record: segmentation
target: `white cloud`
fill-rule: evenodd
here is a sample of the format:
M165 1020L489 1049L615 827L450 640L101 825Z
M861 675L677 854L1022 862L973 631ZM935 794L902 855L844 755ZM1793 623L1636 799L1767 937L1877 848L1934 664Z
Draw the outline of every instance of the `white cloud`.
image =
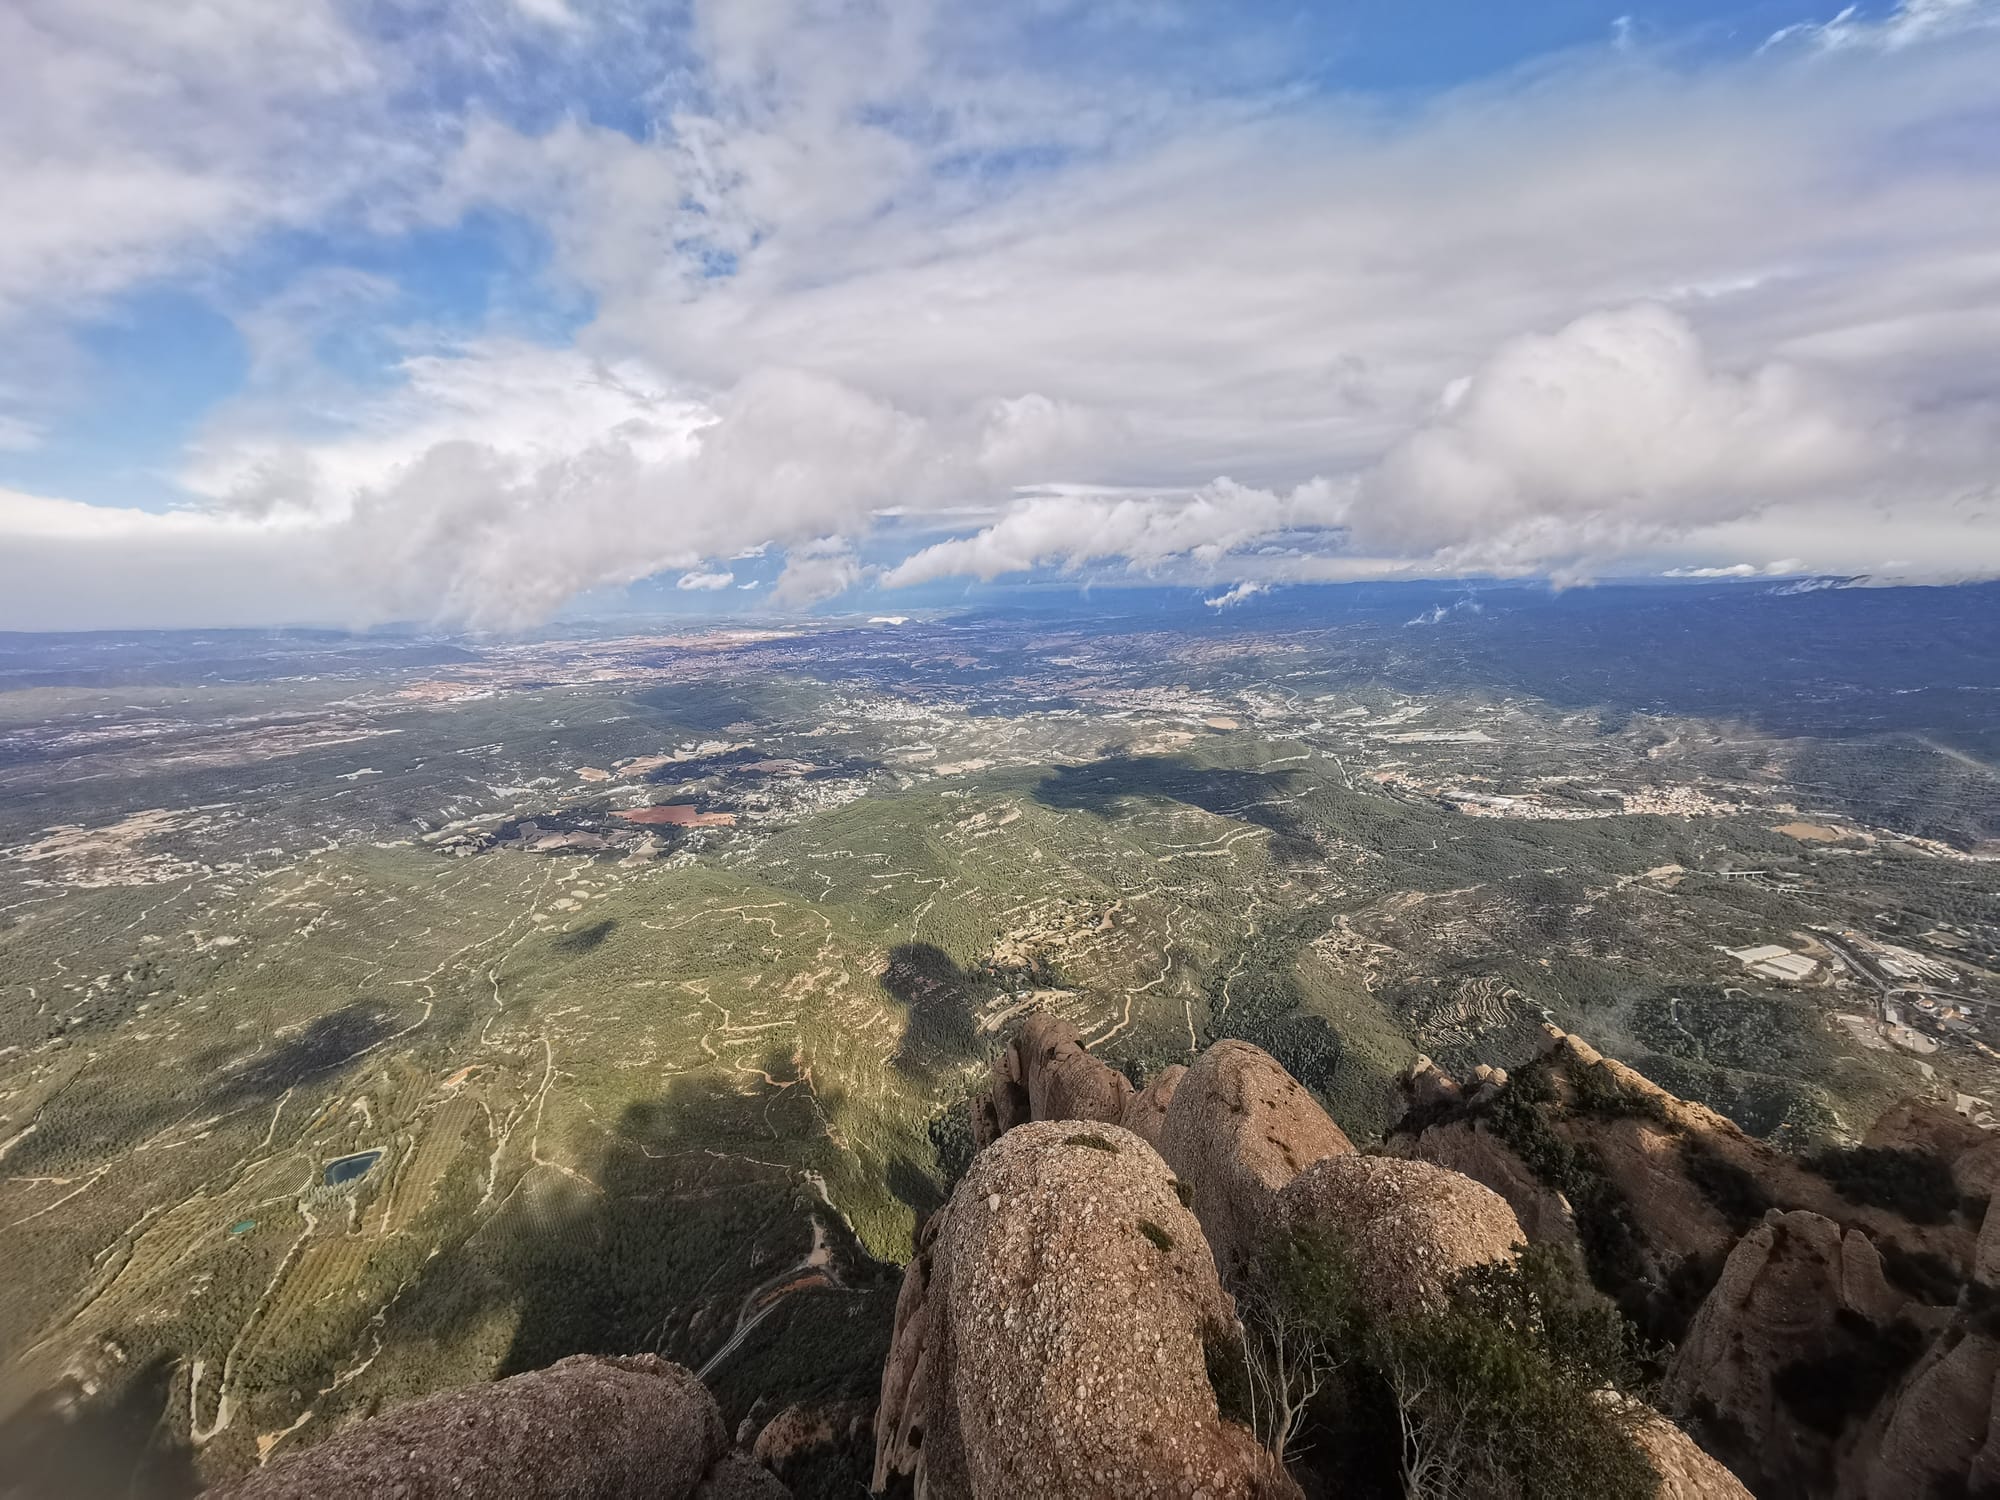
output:
M774 603L791 607L805 607L845 593L863 580L866 570L848 543L840 537L826 537L788 550L786 564L773 590Z
M735 573L726 571L716 572L691 571L681 575L676 584L677 589L692 591L718 591L729 588L735 581Z
M1475 599L1463 598L1448 606L1441 604L1436 605L1405 622L1408 627L1436 625L1456 615L1483 613L1483 606Z
M1436 417L1393 447L1365 479L1352 514L1353 538L1364 549L1427 553L1454 550L1464 562L1510 568L1563 562L1608 547L1621 550L1701 524L1752 513L1773 501L1870 478L1898 446L1893 422L1784 365L1770 362L1739 375L1715 370L1688 320L1657 305L1643 305L1586 315L1551 335L1527 335L1502 345L1476 374L1448 388Z
M148 280L218 266L275 225L393 232L497 209L547 236L550 278L595 314L573 341L393 329L406 351L389 382L350 383L315 363L324 329L390 317L396 289L335 266L236 314L252 359L251 387L204 423L179 472L195 511L164 527L134 511L95 521L107 549L173 543L180 586L203 599L238 589L242 548L311 549L313 585L294 596L340 618L431 617L501 626L534 621L580 589L780 550L787 562L773 598L793 608L865 581L888 518L916 550L880 575L887 584L1089 566L1237 588L1320 578L1729 567L1744 558L1809 559L1816 570L2000 573L1993 481L2000 423L2000 162L1971 139L2000 63L1988 0L1914 0L1875 18L1850 12L1749 56L1695 61L1630 26L1608 44L1384 113L1357 96L1245 86L1217 54L1213 78L1029 65L1019 27L1072 17L1059 7L702 2L683 31L644 5L495 0L413 13L394 47L332 0L157 7L126 0L27 0L0 16L0 173L23 226L0 247L0 319L60 321ZM132 607L89 563L90 527L68 520L44 566L70 568L68 610ZM9 379L0 442L33 438L32 380ZM610 86L636 128L614 131L571 99ZM32 530L49 546L49 512L0 507L0 546Z
M1661 576L1677 578L1712 579L1794 575L1807 570L1803 559L1789 558L1758 565L1745 562L1728 565L1691 567L1685 566L1666 569Z
M1252 581L1244 581L1236 584L1221 594L1204 600L1206 606L1219 611L1233 607L1269 590L1269 584Z
M1846 6L1827 21L1794 23L1770 35L1763 48L1796 45L1831 51L1855 49L1897 50L1926 40L2000 26L2000 16L1986 0L1902 0L1879 20L1869 18L1858 4Z
M1350 501L1346 487L1316 480L1282 494L1250 488L1224 478L1191 494L1106 496L1070 490L1041 495L1013 504L999 521L971 536L932 544L889 571L884 580L889 586L904 586L962 573L988 579L1045 566L1075 568L1095 560L1121 559L1134 570L1159 570L1180 562L1206 566L1267 537L1293 530L1323 531L1343 521Z

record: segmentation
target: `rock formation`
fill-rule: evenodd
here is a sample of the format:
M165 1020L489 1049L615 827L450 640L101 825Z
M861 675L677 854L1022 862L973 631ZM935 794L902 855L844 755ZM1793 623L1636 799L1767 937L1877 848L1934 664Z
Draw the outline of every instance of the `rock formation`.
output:
M1128 1079L1088 1053L1074 1024L1050 1013L1038 1012L1028 1017L996 1063L991 1088L973 1102L974 1146L982 1148L1016 1125L1039 1119L1077 1119L1120 1123L1134 1092Z
M1828 1493L1833 1486L1835 1453L1844 1434L1856 1431L1887 1387L1918 1352L1922 1335L1903 1315L1908 1300L1888 1285L1878 1249L1864 1232L1810 1212L1773 1212L1730 1253L1718 1283L1703 1303L1671 1364L1664 1395L1672 1408L1694 1415L1740 1469L1777 1493Z
M1571 1204L1560 1190L1543 1184L1515 1151L1486 1124L1477 1118L1466 1118L1425 1130L1421 1135L1392 1138L1388 1149L1394 1154L1426 1161L1474 1179L1498 1194L1509 1205L1529 1243L1577 1246L1577 1231Z
M1163 1140L1166 1116L1175 1093L1188 1070L1185 1066L1175 1064L1167 1067L1149 1079L1145 1087L1130 1096L1126 1102L1123 1125L1159 1150Z
M1403 1080L1409 1110L1386 1144L1392 1154L1435 1162L1476 1178L1508 1200L1530 1242L1594 1247L1598 1281L1657 1338L1679 1339L1694 1304L1713 1281L1731 1247L1772 1208L1804 1211L1865 1230L1874 1239L1967 1267L1972 1261L1972 1236L1957 1223L1913 1224L1893 1211L1848 1200L1799 1158L1751 1136L1719 1113L1673 1095L1576 1037L1549 1026L1542 1054L1509 1078L1497 1074L1463 1089L1421 1058ZM1908 1110L1892 1130L1936 1136L1938 1122ZM1968 1164L1982 1159L1987 1146L1951 1131L1950 1138Z
M2000 1333L1990 1308L1956 1319L1925 1354L1911 1375L1887 1404L1880 1421L1856 1443L1857 1457L1842 1494L1865 1500L1908 1500L1912 1497L1947 1494L1984 1495L2000 1490L2000 1427L1992 1419L2000 1395ZM1977 1302L1990 1303L1994 1294L1986 1293Z
M1225 1039L1203 1052L1174 1089L1162 1129L1161 1154L1192 1193L1192 1206L1221 1272L1229 1277L1256 1248L1256 1240L1271 1220L1277 1193L1314 1162L1328 1156L1353 1154L1353 1144L1305 1089L1268 1054L1245 1042Z
M1664 1396L1713 1452L1765 1494L1896 1500L2000 1486L2000 1214L1971 1230L2000 1176L2000 1140L1933 1106L1908 1101L1878 1120L1865 1149L1823 1166L1869 1202L1849 1201L1827 1176L1552 1027L1541 1055L1510 1073L1480 1067L1461 1084L1421 1057L1405 1077L1409 1111L1380 1154L1363 1154L1272 1056L1229 1040L1135 1088L1055 1015L1035 1015L1011 1039L971 1112L980 1150L947 1205L926 1222L904 1276L872 1425L875 1489L913 1483L917 1497L1299 1496L1298 1485L1245 1428L1224 1416L1213 1382L1257 1377L1259 1251L1273 1231L1334 1237L1351 1260L1362 1327L1403 1326L1448 1303L1461 1272L1506 1258L1521 1240L1578 1249L1599 1285L1638 1317L1677 1310ZM348 1429L223 1491L241 1498L484 1495L770 1500L866 1453L870 1413L861 1403L789 1407L763 1424L749 1453L731 1447L714 1400L688 1371L649 1357L568 1359L548 1370L419 1402ZM1743 1484L1669 1420L1605 1389L1660 1478L1660 1500L1743 1500ZM1912 1163L1882 1151L1920 1154L1930 1200L1903 1214L1895 1169Z
M353 1427L226 1486L217 1494L230 1500L427 1500L431 1497L494 1496L553 1497L572 1500L780 1500L789 1493L768 1472L733 1454L714 1398L690 1371L651 1355L615 1358L580 1356L490 1385L457 1390L415 1402Z
M898 1308L898 1329L877 1417L878 1489L895 1473L911 1473L921 1494L979 1497L1211 1496L1286 1496L1298 1492L1245 1430L1222 1421L1206 1370L1205 1348L1233 1338L1233 1315L1198 1224L1179 1199L1171 1172L1143 1139L1117 1126L1058 1119L1016 1127L981 1155L933 1224Z
M1404 1311L1441 1304L1457 1274L1475 1265L1504 1259L1524 1240L1519 1223L1502 1197L1466 1176L1425 1162L1364 1155L1335 1155L1314 1162L1276 1195L1275 1223L1288 1230L1311 1229L1338 1232L1350 1255L1364 1296L1380 1311Z
M1730 1470L1707 1454L1679 1426L1655 1414L1640 1422L1633 1435L1661 1480L1656 1500L1750 1500L1750 1493Z
M855 1457L864 1471L873 1447L872 1434L873 1404L863 1400L797 1403L783 1408L759 1429L750 1448L754 1462L793 1488L803 1488L817 1475L850 1470Z

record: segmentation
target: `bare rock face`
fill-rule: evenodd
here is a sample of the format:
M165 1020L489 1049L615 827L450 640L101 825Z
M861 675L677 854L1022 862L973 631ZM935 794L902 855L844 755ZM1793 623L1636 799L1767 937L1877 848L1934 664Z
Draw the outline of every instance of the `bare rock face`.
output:
M1180 1202L1171 1172L1144 1140L1118 1126L1051 1120L1017 1127L978 1157L946 1208L933 1218L900 1304L892 1360L911 1372L893 1403L887 1371L877 1425L877 1486L898 1472L912 1474L919 1494L998 1500L1024 1495L1091 1500L1101 1496L1289 1497L1298 1490L1243 1429L1222 1421L1204 1366L1207 1343L1233 1338L1233 1313L1195 1219ZM919 1318L920 1350L905 1335Z
M1028 1017L996 1063L993 1082L986 1094L973 1102L973 1130L975 1145L982 1148L1015 1126L1034 1120L1073 1119L1121 1122L1133 1091L1128 1079L1086 1051L1074 1024L1044 1011Z
M1905 1098L1883 1112L1869 1129L1863 1141L1866 1146L1921 1151L1937 1155L1950 1164L1969 1152L1994 1142L1996 1137L1944 1107L1916 1098Z
M1442 1107L1455 1106L1463 1101L1464 1091L1458 1082L1445 1072L1427 1055L1419 1054L1404 1073L1401 1082L1408 1106L1412 1111L1429 1112Z
M648 1355L619 1358L580 1356L490 1385L457 1390L417 1401L338 1433L319 1445L279 1460L217 1492L229 1500L410 1500L477 1495L535 1496L576 1500L768 1500L788 1494L769 1473L732 1456L718 1407L704 1385L687 1369Z
M2000 1340L1993 1336L1989 1320L1960 1318L1937 1340L1891 1403L1877 1433L1870 1432L1858 1447L1862 1457L1857 1478L1842 1491L1867 1500L1901 1500L1937 1494L1982 1495L2000 1487L2000 1427L1993 1422L1996 1400L2000 1400Z
M867 1401L842 1401L796 1403L781 1410L758 1431L750 1450L753 1461L783 1482L796 1486L812 1475L838 1471L855 1472L866 1461L872 1449L872 1407Z
M719 1458L692 1494L691 1500L790 1500L791 1492L771 1471L740 1452L730 1452Z
M913 1477L918 1467L931 1395L932 1364L927 1347L931 1317L930 1286L937 1233L945 1219L943 1210L925 1222L912 1260L906 1265L894 1315L891 1345L884 1366L875 1418L875 1462L870 1489L881 1494L895 1476Z
M1233 1275L1269 1223L1276 1194L1316 1160L1355 1152L1351 1142L1300 1083L1268 1054L1246 1042L1225 1039L1205 1050L1175 1087L1162 1129L1161 1154L1192 1191L1192 1205L1223 1275Z
M1770 1493L1828 1493L1834 1484L1835 1450L1843 1436L1857 1430L1920 1345L1921 1334L1901 1317L1905 1301L1885 1280L1880 1255L1866 1234L1808 1211L1773 1211L1730 1252L1717 1285L1703 1303L1670 1366L1664 1394L1670 1406L1698 1418L1739 1472Z
M1409 1311L1442 1304L1457 1274L1473 1266L1504 1259L1525 1239L1513 1212L1498 1194L1462 1174L1421 1161L1358 1155L1337 1155L1315 1161L1277 1194L1275 1222L1289 1230L1318 1230L1338 1235L1352 1257L1363 1296L1380 1312Z
M1145 1088L1131 1095L1126 1101L1123 1125L1158 1150L1163 1140L1166 1115L1179 1084L1188 1071L1185 1066L1174 1063L1149 1079Z
M1750 1500L1750 1493L1737 1477L1715 1459L1704 1453L1684 1431L1663 1417L1655 1415L1642 1422L1632 1434L1661 1479L1656 1500Z
M1628 1307L1644 1307L1660 1337L1679 1340L1694 1300L1711 1286L1731 1249L1771 1209L1804 1211L1859 1228L1873 1241L1937 1257L1961 1273L1973 1264L1973 1238L1959 1220L1915 1224L1891 1208L1846 1200L1829 1180L1705 1106L1678 1098L1575 1036L1548 1026L1541 1054L1503 1080L1496 1071L1452 1095L1432 1069L1414 1068L1403 1080L1410 1110L1386 1144L1388 1153L1436 1162L1475 1177L1508 1199L1531 1243L1620 1245L1605 1288ZM1947 1144L1967 1166L1999 1142L1975 1141L1963 1123L1926 1106L1905 1105L1889 1112L1877 1130L1884 1140L1927 1153Z

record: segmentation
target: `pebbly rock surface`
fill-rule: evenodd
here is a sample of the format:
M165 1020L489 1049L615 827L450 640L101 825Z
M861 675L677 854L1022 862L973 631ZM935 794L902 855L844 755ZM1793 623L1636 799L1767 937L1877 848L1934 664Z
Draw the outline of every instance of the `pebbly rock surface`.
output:
M1655 1414L1640 1422L1632 1434L1661 1479L1655 1500L1751 1500L1750 1492L1730 1470L1703 1451L1686 1432L1662 1416Z
M1233 1312L1197 1222L1180 1201L1172 1173L1143 1139L1119 1126L1070 1119L1018 1126L978 1157L946 1208L933 1218L899 1304L894 1350L877 1419L877 1488L899 1472L912 1476L919 1494L998 1500L1030 1495L1056 1500L1094 1500L1098 1497L1291 1497L1298 1489L1242 1428L1222 1421L1206 1370L1206 1347L1234 1339Z
M749 1452L756 1463L789 1486L797 1489L812 1484L816 1476L832 1473L851 1473L865 1467L872 1453L872 1405L864 1400L799 1402L783 1408L759 1429Z
M1289 1231L1316 1230L1338 1236L1352 1258L1361 1295L1377 1312L1401 1312L1442 1305L1458 1273L1471 1267L1507 1258L1525 1239L1513 1212L1498 1194L1462 1174L1426 1162L1376 1156L1328 1156L1310 1165L1277 1194L1275 1222Z
M1304 1087L1267 1053L1243 1041L1223 1040L1206 1049L1179 1080L1165 1114L1159 1152L1192 1192L1192 1206L1222 1274L1230 1278L1253 1252L1274 1210L1276 1194L1309 1166L1327 1156L1354 1154L1353 1144Z
M1127 1098L1122 1124L1158 1150L1163 1138L1166 1115L1178 1086L1188 1070L1184 1065L1174 1064L1165 1068L1148 1080L1146 1086Z
M930 1216L921 1230L914 1256L906 1265L894 1313L891 1346L885 1360L874 1421L875 1457L870 1489L881 1494L895 1477L913 1478L918 1470L928 1417L932 1365L927 1345L933 1311L929 1299L937 1233L944 1221L946 1209Z
M359 1424L213 1492L226 1500L429 1500L433 1497L517 1496L551 1500L778 1500L789 1493L771 1474L732 1454L719 1409L710 1393L690 1371L650 1355L614 1358L574 1356L545 1369L420 1400Z
M1120 1123L1134 1092L1126 1077L1088 1052L1075 1025L1045 1011L1029 1016L995 1064L993 1079L987 1093L973 1100L972 1121L975 1146L982 1148L1010 1129L1033 1120L1076 1119Z

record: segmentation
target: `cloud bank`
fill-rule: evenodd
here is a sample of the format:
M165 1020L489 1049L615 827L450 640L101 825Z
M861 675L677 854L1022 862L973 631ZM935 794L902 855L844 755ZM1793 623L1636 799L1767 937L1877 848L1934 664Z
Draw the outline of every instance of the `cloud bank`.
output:
M0 625L423 620L508 629L536 623L583 590L664 574L695 595L730 587L733 560L769 547L784 557L772 607L801 609L854 590L1057 572L1189 582L1232 600L1274 583L1362 577L1819 571L1933 578L1999 575L2000 158L1989 148L2000 11L1982 0L1915 0L1875 16L1851 11L1730 50L1616 40L1400 103L1306 87L1253 49L1218 50L1195 6L1113 36L1086 6L1004 13L952 3L556 4L414 8L393 37L373 9L304 3L275 25L249 0L176 11L125 0L25 1L1 21L0 182L40 211L0 247L0 322L31 374L0 386L0 452L34 449L75 380L74 332L141 286L201 285L241 330L249 373L163 464L183 499L170 513L0 488ZM285 234L385 245L498 217L530 228L546 251L517 273L530 311L489 310L485 329L442 333L392 277L328 256L252 287L237 273ZM328 331L360 322L388 352L361 375L323 355Z

